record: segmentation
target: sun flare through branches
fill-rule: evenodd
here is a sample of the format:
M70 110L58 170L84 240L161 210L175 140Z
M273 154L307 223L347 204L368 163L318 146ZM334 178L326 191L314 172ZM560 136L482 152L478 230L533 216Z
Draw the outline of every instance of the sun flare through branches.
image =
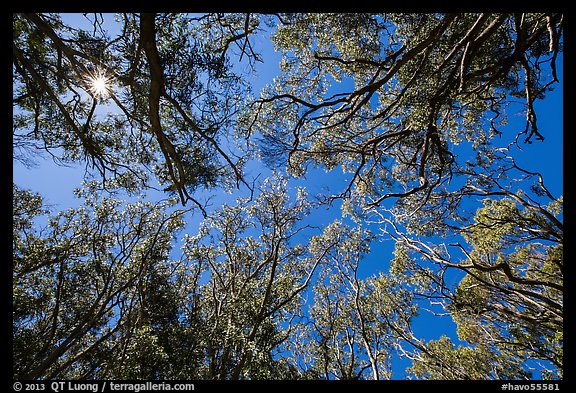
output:
M97 70L88 76L87 81L90 93L95 98L106 98L110 94L111 90L111 79L107 76L105 72L101 70Z

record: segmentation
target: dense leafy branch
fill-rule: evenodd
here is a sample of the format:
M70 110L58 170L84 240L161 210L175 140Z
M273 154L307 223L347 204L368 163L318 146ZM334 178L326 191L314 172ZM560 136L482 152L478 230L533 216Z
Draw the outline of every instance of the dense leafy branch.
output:
M119 14L84 14L84 28L68 14L13 14L13 158L31 166L43 151L63 165L85 163L87 179L75 192L82 200L81 206L57 212L36 193L13 185L13 374L16 379L391 379L399 374L393 366L399 356L412 362L401 377L427 379L506 379L563 378L563 291L563 197L546 182L536 160L521 149L526 144L548 142L536 107L560 81L557 63L563 49L563 15L555 13L350 14ZM258 45L266 32L281 55L280 72L256 99L251 96L251 73L264 58ZM346 178L322 195L311 195L292 178L311 175L313 166L328 171L341 167ZM457 334L427 341L414 332L415 319L453 319ZM236 189L245 195L209 210L202 189L219 193ZM263 181L248 179L245 167L256 173L264 161L276 171ZM325 222L325 209L341 205L341 217ZM149 202L148 189L167 192L170 198ZM522 113L519 125L505 126L511 111ZM191 216L198 208L205 219L196 227ZM394 244L393 257L377 249ZM194 205L185 211L176 207L177 202Z
M183 205L189 200L202 207L189 193L199 186L213 187L215 178L225 179L226 165L230 169L237 185L241 182L248 186L241 169L243 158L235 163L219 139L230 124L230 114L237 102L230 101L228 95L239 94L243 88L227 63L227 45L241 38L235 38L218 50L218 56L203 52L201 44L188 35L194 29L185 17L148 14L133 16L123 15L120 35L112 40L105 36L91 38L83 29L69 29L55 16L24 14L15 16L14 65L16 74L23 83L17 88L23 92L14 98L26 122L15 129L15 136L23 141L38 139L52 152L55 146L50 142L66 135L53 134L49 127L56 114L63 116L65 128L71 130L70 142L62 144L65 160L76 160L78 147L105 180L107 171L119 176L121 169L138 178L143 186L147 185L147 176L136 169L140 165L147 166L159 148L166 167L157 167L154 171L161 183L170 182L169 188L178 193ZM85 94L92 95L90 81L95 75L104 75L110 83L105 98L90 97L91 110L86 112ZM109 105L123 114L96 121L95 107L110 101ZM24 137L16 131L27 125L26 112L35 107L35 132ZM234 18L220 17L215 20L227 25L226 34L237 33ZM174 78L178 74L185 85L174 95ZM246 40L255 29L248 19L244 25L249 27L242 36ZM218 166L210 162L214 153L225 162ZM129 145L134 154L128 155L121 153ZM170 36L172 48L163 41L166 35ZM72 101L66 101L71 92L74 96ZM250 58L257 56L251 48ZM72 145L74 137L81 143ZM187 62L192 68L182 69ZM197 149L185 145L191 142ZM130 47L136 48L129 56ZM167 51L178 51L177 56ZM206 105L212 106L209 114ZM161 19L170 22L163 25ZM159 23L163 28L157 32Z

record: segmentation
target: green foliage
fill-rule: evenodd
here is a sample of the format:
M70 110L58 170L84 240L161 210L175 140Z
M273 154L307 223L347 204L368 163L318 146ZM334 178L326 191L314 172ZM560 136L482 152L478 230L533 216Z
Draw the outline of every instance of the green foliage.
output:
M185 259L210 273L207 282L190 287L196 295L197 308L191 310L199 329L209 333L202 340L204 356L204 366L198 371L201 378L242 378L259 379L277 378L289 371L283 363L274 359L278 346L288 338L291 330L290 325L302 304L303 296L324 255L339 243L327 228L324 235L310 238L308 247L294 241L310 228L298 224L310 209L310 204L301 193L295 202L289 202L285 179L273 178L266 182L254 201L239 200L237 205L223 207L203 223L199 235L185 238L184 253Z
M475 347L463 346L455 346L448 337L443 336L438 340L428 342L425 349L419 358L415 359L410 371L418 378L424 379L451 380L461 379L470 380L495 379L521 379L530 378L530 374L519 370L514 364L510 364L506 358L497 358L492 351L483 344L479 344Z
M43 376L78 378L84 376L94 376L90 362L84 363L83 357L101 345L111 345L110 340L120 342L130 330L126 328L136 322L145 309L142 291L146 284L148 274L161 267L173 245L174 233L182 227L181 212L167 213L168 204L155 205L148 202L138 202L125 205L123 211L119 201L108 198L88 200L80 208L66 210L48 218L48 223L42 227L26 225L26 221L45 212L38 197L15 186L13 202L15 214L21 224L14 227L13 282L14 295L13 299L14 347L14 375L20 378L36 378Z
M93 173L108 181L128 175L134 179L131 186L143 191L151 186L149 178L154 175L164 187L178 189L182 204L194 198L189 194L201 187L212 188L223 184L230 186L243 180L241 169L243 153L236 149L234 153L242 159L233 161L229 149L221 146L221 139L235 128L233 116L242 97L248 93L248 87L229 61L228 46L237 40L237 31L245 27L238 17L218 17L212 14L213 22L181 14L165 14L153 16L151 26L146 23L146 18L131 14L124 14L116 19L117 32L112 38L103 31L97 15L93 22L93 31L64 24L59 15L14 14L14 101L18 120L14 128L14 137L20 161L31 164L39 150L44 150L62 163L88 162ZM107 96L98 98L92 95L90 80L96 75L103 75L108 81ZM146 51L145 33L151 29L153 51ZM250 32L257 28L257 18L253 18L249 24ZM152 85L163 84L156 97L152 92ZM109 115L100 115L102 107ZM154 74L157 68L163 75ZM218 26L219 35L213 35Z
M474 224L465 236L473 249L467 256L472 264L466 270L467 274L461 281L454 294L451 307L458 329L459 338L475 345L484 345L492 350L502 361L513 362L527 370L526 361L538 359L552 363L554 367L546 372L547 377L561 377L562 353L563 302L562 298L563 280L563 266L562 244L535 242L532 233L544 233L551 225L545 216L526 209L521 212L512 199L486 200L484 207L477 211ZM526 239L525 231L531 235Z
M83 202L64 211L46 205L41 195L13 185L13 376L17 379L387 379L397 376L392 366L397 356L412 360L405 377L420 379L494 379L563 378L563 198L553 196L540 173L519 166L520 144L544 140L537 123L536 105L557 82L556 61L562 47L563 15L551 13L459 14L138 14L123 13L114 16L85 14L85 27L72 26L59 14L13 14L13 158L30 167L45 153L61 164L85 164L87 180L74 192ZM253 99L251 94L252 73L263 59L256 44L264 40L263 22L277 51L281 52L280 74ZM292 187L293 177L307 177L311 168L342 169L347 180L324 195L309 195L307 189ZM453 318L458 337L424 341L411 330L415 319L430 312ZM524 101L525 128L512 132L504 127L519 98ZM206 203L214 193L233 192L236 187L243 196L212 207ZM341 206L342 217L327 223L314 221L330 206ZM263 162L274 168L274 174L263 180L247 174ZM393 256L374 256L374 243L394 242ZM100 75L107 80L106 93L95 94L91 80ZM168 198L153 203L149 190L164 190ZM193 226L198 209L205 220ZM366 262L382 264L378 274ZM176 209L177 201L191 209ZM538 163L529 156L530 169Z
M550 49L558 45L546 27L546 15L468 14L290 14L272 36L277 49L282 51L281 75L262 92L260 100L249 108L254 132L264 135L262 150L269 163L284 167L294 176L304 176L311 165L330 170L338 166L354 176L336 197L345 199L346 214L350 203L360 210L388 209L394 202L399 210L393 219L404 224L410 232L428 235L439 232L464 218L457 212L463 196L472 192L466 184L477 179L470 171L504 165L502 155L495 153L494 136L501 134L500 127L506 123L505 110L519 94L527 100L526 129L518 135L526 134L526 141L543 138L536 126L532 104L536 96L541 99L554 80L556 51L542 52L542 44L548 37ZM459 157L455 148L458 144L471 147L475 154ZM539 64L547 55L553 67L545 70ZM522 70L532 75L527 81L522 78ZM347 81L346 88L339 88L338 81Z

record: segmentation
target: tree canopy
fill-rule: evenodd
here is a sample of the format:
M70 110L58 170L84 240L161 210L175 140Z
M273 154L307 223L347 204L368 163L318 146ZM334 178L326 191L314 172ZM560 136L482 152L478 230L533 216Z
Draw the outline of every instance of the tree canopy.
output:
M13 187L13 374L15 379L393 379L562 379L563 371L563 196L550 188L539 169L542 160L521 147L548 142L538 107L561 82L563 19L562 13L258 14L83 14L74 19L57 14L13 14L13 149L15 162L31 168L48 155L61 166L83 164L85 182L76 185L77 208L56 209L38 192L21 187L16 176ZM337 168L347 176L319 195L309 192L305 182L317 169L332 173ZM426 315L430 325L448 317L457 327L432 341L419 336L413 321ZM280 53L279 74L261 90L253 88L259 68L272 65L264 53L265 45ZM391 256L376 253L380 243L394 248ZM211 195L228 195L220 205L209 205ZM399 371L399 358L410 364Z

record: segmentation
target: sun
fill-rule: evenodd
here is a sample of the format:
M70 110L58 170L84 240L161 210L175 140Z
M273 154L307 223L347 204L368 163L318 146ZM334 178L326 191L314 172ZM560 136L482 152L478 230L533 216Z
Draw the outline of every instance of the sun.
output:
M108 96L111 90L111 80L106 75L103 71L96 71L95 73L89 76L87 80L89 89L92 95L96 98L104 98Z

